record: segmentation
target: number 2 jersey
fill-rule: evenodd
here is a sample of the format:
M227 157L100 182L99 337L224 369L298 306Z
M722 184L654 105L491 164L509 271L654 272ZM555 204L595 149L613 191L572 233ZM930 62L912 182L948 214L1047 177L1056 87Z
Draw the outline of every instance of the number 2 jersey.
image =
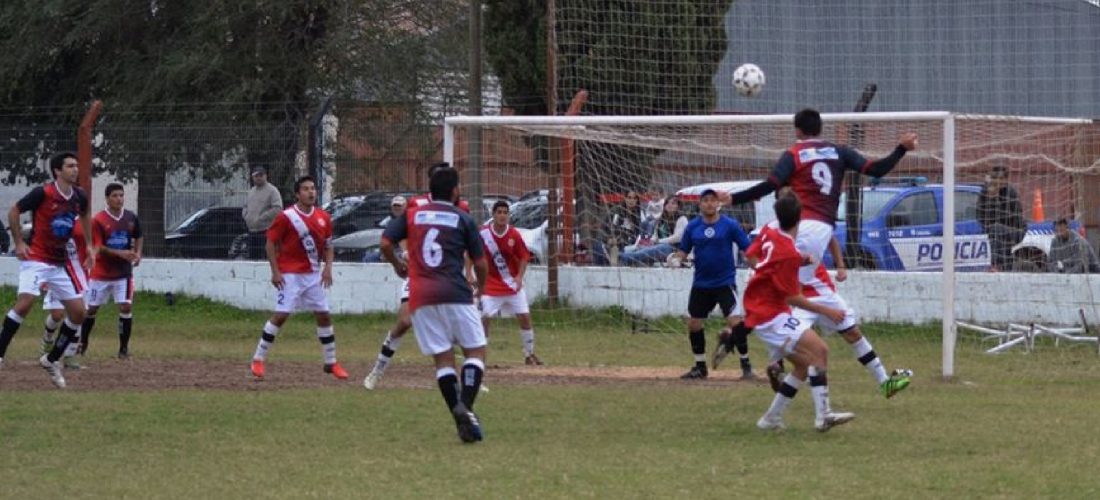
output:
M787 297L799 295L802 287L798 278L798 272L803 260L802 256L795 246L795 241L791 236L772 226L766 224L745 254L757 260L755 272L747 285L743 298L745 311L745 325L751 328L770 321L782 313L790 313L791 309L787 301Z
M863 173L872 163L853 149L836 145L827 141L814 139L798 141L782 155L767 180L777 188L789 185L797 195L802 204L802 219L818 220L834 226L846 171L850 170Z
M464 257L468 252L470 259L477 261L484 253L477 225L471 216L450 203L434 201L423 205L412 206L401 216L390 222L383 234L383 238L395 244L406 239L410 291L409 300L409 311L415 311L419 306L442 304L473 304L473 293L464 276Z
M280 245L276 262L280 273L301 274L313 273L315 264L318 268L323 262L326 249L331 243L333 233L330 215L320 207L312 207L310 212L302 212L296 204L278 214L266 234L267 240ZM287 213L291 209L304 224L313 241L316 263L310 256L300 234Z
M67 196L63 194L55 182L42 186L36 187L18 201L16 206L20 212L33 211L31 239L29 249L29 259L53 265L65 265L68 255L66 244L72 236L78 215L86 212L88 208L88 199L86 193L78 187L73 186ZM85 242L79 241L77 246L85 246Z

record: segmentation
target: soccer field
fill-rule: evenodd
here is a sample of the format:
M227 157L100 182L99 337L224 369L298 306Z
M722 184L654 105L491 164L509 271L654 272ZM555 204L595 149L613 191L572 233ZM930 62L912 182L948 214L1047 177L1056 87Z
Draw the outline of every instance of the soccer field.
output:
M484 443L461 445L437 392L430 363L407 341L380 389L368 393L360 384L392 319L389 315L336 317L339 355L352 377L342 383L321 372L319 350L307 317L294 318L280 335L269 360L267 381L250 381L248 362L265 313L242 311L184 296L170 307L157 295L138 295L131 362L114 361L113 306L101 311L85 370L67 373L70 389L55 390L34 362L42 317L37 313L25 322L0 369L0 498L287 498L320 497L373 498L716 498L720 497L925 498L1094 498L1100 495L1100 479L1093 473L1100 454L1095 428L1100 394L1100 362L1093 348L1040 346L1032 355L1015 350L998 356L984 355L978 340L964 336L959 343L956 382L939 381L939 328L869 325L865 330L889 367L908 366L917 372L912 388L886 401L840 339L833 338L830 377L834 407L857 413L857 421L822 435L814 431L808 390L796 397L783 433L762 433L754 425L772 397L766 383L738 382L735 362L700 384L676 378L691 362L683 333L631 333L629 322L609 311L547 313L535 317L540 353L548 367L523 367L514 326L502 321L493 332L486 382L491 391L480 395L477 408L487 434ZM763 346L750 340L759 373ZM11 287L0 290L5 307L14 299Z

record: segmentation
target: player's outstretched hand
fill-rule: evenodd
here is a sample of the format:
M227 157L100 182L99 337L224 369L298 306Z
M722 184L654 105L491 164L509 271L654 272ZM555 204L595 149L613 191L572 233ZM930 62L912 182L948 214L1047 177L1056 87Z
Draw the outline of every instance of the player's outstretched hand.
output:
M847 275L846 268L838 268L836 271L836 281L841 282L845 281L847 279Z
M732 195L728 192L722 191L717 193L717 197L719 201L721 206L732 205Z
M910 151L915 150L918 146L918 137L916 133L912 132L908 132L901 135L899 142L906 150Z
M835 323L838 324L842 323L846 315L844 311L837 309L830 308L826 316Z

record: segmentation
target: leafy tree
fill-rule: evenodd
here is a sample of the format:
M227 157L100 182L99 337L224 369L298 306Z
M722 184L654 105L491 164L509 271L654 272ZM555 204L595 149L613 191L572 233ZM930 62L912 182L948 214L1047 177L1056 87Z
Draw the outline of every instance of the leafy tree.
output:
M590 92L583 114L602 115L677 114L710 113L716 98L713 80L726 49L725 16L733 0L627 1L602 0L557 0L556 33L557 112L562 112L578 89ZM546 0L488 0L485 23L487 59L502 83L504 103L520 114L540 115L549 113L545 100ZM650 189L652 162L660 150L577 142L577 180L579 203L591 204L599 193ZM586 217L598 217L594 210L583 210ZM584 227L593 226L592 219Z
M399 101L418 99L421 61L431 63L448 57L446 51L433 52L430 46L454 9L430 8L440 2L409 2L396 0L208 0L200 3L157 0L47 0L40 2L3 2L0 6L0 49L5 55L5 69L0 78L0 122L24 143L43 144L35 154L45 155L59 148L71 148L76 123L91 99L103 99L107 109L97 129L105 140L98 147L96 169L139 182L139 212L145 214L148 245L155 252L163 233L163 212L166 171L200 165L208 178L222 178L242 172L246 164L267 164L272 182L289 191L294 162L304 135L304 120L322 95ZM41 181L48 173L32 162L0 148L4 181ZM50 123L36 131L30 123L42 120Z

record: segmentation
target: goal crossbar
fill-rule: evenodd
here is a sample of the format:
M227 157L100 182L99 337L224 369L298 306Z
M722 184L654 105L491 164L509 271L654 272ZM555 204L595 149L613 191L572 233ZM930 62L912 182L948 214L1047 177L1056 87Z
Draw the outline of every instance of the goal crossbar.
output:
M542 129L539 133L557 128L620 126L628 127L752 125L757 124L793 124L793 114L763 114L759 115L648 115L626 116L454 116L446 118L444 124L444 161L454 164L456 128L467 127L508 127ZM976 120L1041 124L1089 124L1093 120L1065 118L962 114L944 111L825 113L821 115L823 123L844 122L854 123L893 122L897 123L934 122L942 125L942 182L944 193L954 193L956 186L956 121ZM955 371L954 350L956 342L957 328L955 309L955 252L947 251L943 253L942 337L943 343L942 376L947 379L953 378ZM943 196L943 247L950 249L955 247L955 196ZM572 200L563 200L567 205Z

